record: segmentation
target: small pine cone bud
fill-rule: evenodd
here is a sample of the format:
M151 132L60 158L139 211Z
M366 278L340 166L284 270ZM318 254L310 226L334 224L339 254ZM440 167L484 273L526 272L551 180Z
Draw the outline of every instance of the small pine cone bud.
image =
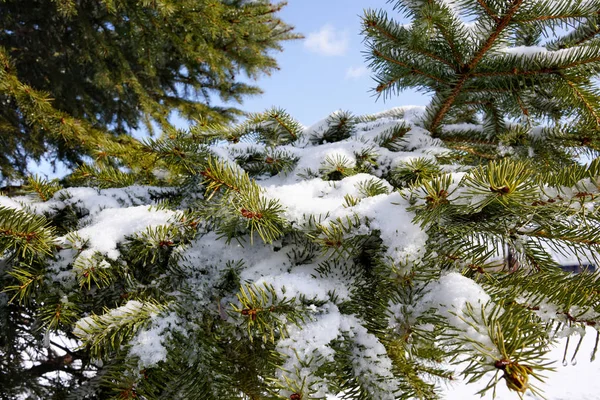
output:
M520 393L524 393L529 387L528 383L529 379L529 375L532 371L532 368L528 366L523 366L516 363L510 363L504 371L504 376L506 383L507 387L511 390L516 391Z
M529 388L528 383L528 376L525 374L518 374L515 373L511 374L505 374L504 376L506 383L507 387L511 390L516 391L520 393L524 393Z
M264 216L260 213L256 213L246 209L242 208L240 211L243 217L247 218L248 219L260 219Z
M253 212L243 208L240 211L243 217L250 219L252 219L254 217L254 213Z
M250 316L251 320L254 321L257 319L257 310L255 309L243 309L241 312L241 314L246 316Z
M509 366L511 362L509 360L505 359L500 359L502 360L496 360L494 365L495 367L495 368L503 370L507 368L506 367L508 364Z

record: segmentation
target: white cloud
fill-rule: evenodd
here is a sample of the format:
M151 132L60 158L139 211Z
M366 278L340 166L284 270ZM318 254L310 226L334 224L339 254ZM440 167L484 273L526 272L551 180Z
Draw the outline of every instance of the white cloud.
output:
M358 79L362 77L367 75L369 71L368 70L365 66L361 66L357 67L349 67L346 71L345 79Z
M348 32L336 30L333 26L326 24L319 31L315 32L309 33L304 43L305 47L310 51L327 56L340 56L345 54L349 46Z

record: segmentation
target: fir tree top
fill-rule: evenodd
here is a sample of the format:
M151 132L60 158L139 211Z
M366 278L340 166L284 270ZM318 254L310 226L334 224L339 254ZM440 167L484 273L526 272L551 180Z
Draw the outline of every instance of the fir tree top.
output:
M595 148L600 121L597 84L594 80L600 68L600 47L598 43L598 2L573 0L565 1L544 0L528 1L462 0L456 1L430 0L424 1L395 1L395 8L413 21L410 25L402 25L389 18L384 12L368 11L362 21L367 40L369 61L377 76L376 93L386 96L408 87L416 87L434 95L425 124L437 137L443 137L442 126L456 121L471 122L478 115L484 120L484 136L493 137L505 132L507 120L515 120L534 125L547 118L555 121L576 120L576 124L568 125L572 136L581 135L586 144Z

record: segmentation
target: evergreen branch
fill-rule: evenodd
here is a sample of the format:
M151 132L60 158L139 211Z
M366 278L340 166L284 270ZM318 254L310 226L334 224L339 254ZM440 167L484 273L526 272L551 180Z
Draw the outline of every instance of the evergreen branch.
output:
M453 144L449 146L453 149L471 154L483 159L490 160L497 160L498 156L494 154L490 154L479 151L471 146L469 145L465 145Z
M429 127L432 132L436 132L436 130L440 125L443 118L449 110L453 104L456 98L460 93L463 86L467 81L469 77L467 73L460 78L456 84L454 84L452 90L448 96L443 101L440 106L438 110L435 114Z
M446 132L443 137L444 143L468 143L474 145L478 145L497 146L499 141L495 140L489 140L477 138L472 137L474 132L454 132L454 130L450 136L450 132Z
M512 204L520 204L529 203L537 198L537 186L532 180L532 173L525 163L517 163L506 159L498 162L490 162L486 168L481 167L474 169L471 173L466 176L464 185L469 189L465 194L469 196L473 195L476 196L481 195L485 196L474 208L480 209L493 202L498 202L505 206Z
M49 181L40 177L36 175L34 176L29 176L27 179L27 184L24 189L35 192L41 200L45 202L51 198L58 190L63 189L59 183L56 179Z
M579 26L570 34L549 44L548 47L559 50L580 45L596 37L600 31L600 26L598 23L598 17L600 12L597 12L590 17L587 25L583 24Z
M385 91L395 84L402 79L401 78L401 77L396 76L383 83L379 83L376 88L376 92L381 93Z
M218 231L230 240L240 234L239 229L242 225L250 229L250 239L253 240L253 232L257 232L263 241L270 243L282 234L285 221L282 217L283 209L276 199L269 199L263 196L261 187L243 171L237 170L227 163L219 162L214 159L209 159L205 170L200 173L205 179L207 197L208 201L223 187L228 188L221 200L220 208L221 218L218 222ZM207 215L208 219L214 219L217 214ZM209 207L206 209L210 213L217 211Z
M263 241L267 243L271 243L283 234L283 228L285 221L281 216L283 209L277 200L273 199L266 199L260 196L257 201L255 198L248 198L245 206L242 206L239 211L241 215L247 222L247 224L250 228L250 232L251 242L253 239L253 233L256 231Z
M296 300L295 298L285 298L280 299L273 287L267 284L262 286L245 284L241 287L237 297L240 306L231 303L232 309L232 316L238 318L240 314L244 319L248 336L251 341L256 337L260 337L264 343L270 341L274 343L276 339L283 338L288 335L286 324L276 315L283 314L290 323L297 325L304 320L303 316L295 308L294 304ZM255 328L258 332L253 332Z
M272 118L287 131L292 138L293 140L297 139L297 135L296 132L283 121L278 114L274 114L273 113Z
M79 320L76 324L73 333L82 341L84 346L90 349L92 358L101 359L110 354L121 350L121 345L125 345L132 336L140 329L147 325L152 317L158 314L166 308L152 301L147 302L143 302L135 300L130 300L124 305L113 310L105 309L105 313L101 315L92 315Z
M574 323L581 325L594 326L598 324L597 320L600 315L592 310L597 306L600 294L598 290L598 277L593 274L580 274L574 275L556 268L551 268L541 272L531 273L519 272L498 277L499 285L489 285L489 290L493 298L505 300L509 305L516 304L528 310L538 314L547 313L546 318L551 318L557 323L561 322ZM546 308L547 304L553 304L552 309ZM540 305L545 305L543 312Z
M467 87L468 88L464 88L463 92L466 93L474 93L483 92L487 94L490 93L513 93L515 89L489 88Z
M392 184L397 187L417 186L431 180L441 173L440 169L436 162L427 158L416 158L406 162L400 162L390 173L389 179Z
M529 117L530 113L522 99L518 94L515 94L516 99L520 109L521 109L521 111L524 116Z
M485 0L477 0L477 2L484 10L488 16L494 20L494 22L499 23L500 21L500 17L494 13L490 7L486 4Z
M533 232L528 232L527 235L546 239L558 240L574 244L581 244L592 247L591 246L600 248L600 238L594 239L587 239L583 237L579 237L578 235L574 234L562 236L560 235L554 235L550 233L545 230L540 230Z
M43 271L35 270L26 265L22 265L7 273L19 282L15 285L9 285L4 288L2 292L14 292L14 294L10 300L11 303L18 297L19 304L30 302L34 295L43 284L45 276Z
M395 64L408 69L412 72L423 76L435 81L444 86L449 85L446 81L438 77L432 75L420 70L413 65L405 63L401 61L385 55L378 50L374 50L373 53L376 56L393 64ZM379 85L376 90L377 92L381 92L387 87L393 83L389 83L383 86Z
M366 197L371 197L376 196L382 194L387 194L389 193L388 189L385 185L382 180L372 178L368 180L363 181L356 185L358 190L360 194Z
M502 32L509 24L523 2L523 0L511 0L510 7L506 13L498 20L494 29L480 48L466 66L466 71L471 71L475 68L485 55L492 47Z
M452 67L454 71L458 72L463 62L461 55L457 48L456 44L454 41L454 39L448 30L446 25L441 23L435 18L435 24L441 33L449 47L456 63L456 65Z
M503 71L483 72L479 72L471 74L471 77L486 77L509 76L527 76L532 75L536 76L540 74L554 74L559 73L561 68L543 68L535 70L518 70L516 68L510 71Z
M584 106L584 107L589 113L589 114L593 116L596 126L600 126L600 117L599 112L595 106L589 101L588 96L585 95L580 88L579 88L572 82L566 79L565 80L566 84L571 88L577 97Z
M399 124L387 129L377 136L374 140L379 146L386 148L391 151L400 151L403 145L406 141L402 138L410 131L409 127L403 124Z
M596 63L600 62L600 57L593 57L595 58L590 58L574 62L564 65L557 67L560 69L567 69L576 67L592 63Z
M86 287L90 290L93 282L94 287L101 288L109 285L114 280L115 276L110 264L99 254L93 254L95 255L89 258L79 257L74 261L73 269L77 274L80 287Z
M211 192L209 199L224 186L228 189L239 193L250 185L250 180L243 175L236 174L234 170L231 166L227 166L212 159L208 159L207 166L200 174L206 179L207 184L207 192Z
M509 24L512 18L523 2L523 0L512 0L508 11L496 24L494 29L487 39L467 64L463 64L461 68L461 73L457 82L451 85L452 91L441 104L436 112L432 112L433 116L429 125L429 129L435 133L443 119L473 72L475 68L483 58L486 53L490 50L502 32Z
M14 98L21 112L29 125L41 127L52 136L53 140L60 140L65 144L69 144L75 147L80 147L89 153L103 142L111 140L111 135L99 130L93 129L86 121L80 120L56 109L51 103L51 99L47 94L21 82L15 73L11 71L12 62L8 56L8 52L0 46L0 63L10 67L0 68L0 92L10 97Z
M380 34L386 38L394 43L399 44L404 44L388 30L383 27L376 19L372 18L371 19L369 15L364 18L364 24L369 28L374 29ZM431 52L424 49L415 47L411 47L411 51L425 56L431 59L442 63L448 66L453 69L456 67L454 65L443 58Z
M312 143L319 144L337 142L349 138L355 131L355 127L358 122L358 118L348 111L336 111L327 117L326 124L327 126L325 130L318 131L311 135L310 140Z
M54 298L53 301L47 301L47 303L43 305L39 311L39 318L44 329L57 331L59 327L69 329L74 324L81 314L82 311L80 307L66 299ZM69 354L73 355L77 352L74 352L69 349L52 342L52 345L58 347Z
M120 169L111 166L95 167L85 164L75 170L68 178L68 180L75 184L95 186L102 188L119 188L133 185L137 179L136 175L130 172L125 172Z
M52 0L56 5L56 6L60 13L64 15L65 16L70 16L76 13L76 8L74 0Z
M455 341L461 345L470 345L478 355L469 361L469 365L463 372L469 383L481 379L486 372L492 372L501 373L508 388L513 391L524 393L528 390L535 394L539 393L538 389L530 383L530 376L542 381L538 371L549 370L548 363L543 356L544 350L551 342L541 322L529 317L531 312L519 307L506 307L501 303L497 305L490 304L483 306L478 310L471 304L466 304L465 317L459 317L476 332L481 332L482 327L486 331L493 347L478 341L459 331L449 337L449 342ZM497 384L498 380L494 377L489 382L478 394L483 395ZM526 335L522 332L532 332Z
M299 159L293 154L283 150L271 149L268 151L263 151L254 148L250 148L239 152L233 151L232 155L236 162L251 176L259 176L266 173L272 176L282 173L286 174L292 171Z
M193 128L188 132L180 130L168 130L165 135L158 139L149 138L144 141L143 146L140 150L139 158L144 158L146 162L142 169L150 170L161 167L171 171L177 176L183 172L194 174L198 173L198 167L204 164L209 154L204 141L209 141L223 135L224 128L216 125L210 125ZM147 157L151 155L154 157Z
M27 258L35 256L47 256L53 254L55 240L54 233L54 229L43 216L33 215L20 210L0 206L0 254L13 250L20 257Z
M304 128L286 112L283 109L273 108L263 113L251 115L247 123L241 125L238 129L245 134L257 132L260 140L269 145L275 146L292 143L297 140Z
M319 168L319 172L322 176L324 180L341 180L346 177L354 175L357 173L351 162L347 157L340 155L333 156L328 156L324 161Z
M579 14L579 15L560 14L558 15L538 15L534 17L528 18L519 18L518 22L523 23L528 23L540 21L549 21L559 19L570 19L586 17L589 15L583 15Z
M593 320L585 318L579 318L572 315L568 312L559 312L558 315L564 315L569 322L593 327L599 324L600 324L600 322L598 321Z

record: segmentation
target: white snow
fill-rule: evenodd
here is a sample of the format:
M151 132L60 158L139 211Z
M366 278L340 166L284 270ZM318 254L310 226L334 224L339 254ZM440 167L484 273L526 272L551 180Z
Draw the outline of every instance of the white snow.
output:
M117 188L99 189L88 187L76 187L68 188L57 191L51 199L45 202L28 200L27 205L38 214L51 213L55 210L59 210L69 206L73 206L79 209L84 210L92 216L105 209L126 207L145 204L148 205L153 204L151 192L162 193L172 190L167 188L135 185L123 188ZM24 196L19 196L18 200L25 200Z
M151 323L150 327L139 331L131 342L131 347L129 351L130 355L138 358L138 370L155 366L158 362L166 360L168 351L163 342L170 337L170 333L169 329L175 330L180 323L179 319L173 312L165 316L161 316L153 315L151 319Z
M480 315L481 308L486 309L490 298L484 290L472 280L467 278L456 272L452 272L441 277L439 281L429 286L429 291L419 302L419 309L423 312L430 308L437 308L437 312L442 315L448 320L449 324L463 332L466 337L493 348L493 346L483 327L478 330L464 320L464 314L465 306L469 303L475 310L475 315Z
M514 47L505 47L500 49L504 53L515 54L526 56L533 56L545 53L549 51L546 47L540 46L516 46Z
M0 196L0 207L4 207L14 209L22 209L24 204L29 203L30 199L22 196L18 197L14 197Z
M325 362L333 362L334 350L328 345L334 340L340 336L341 332L342 317L335 305L325 305L322 310L323 314L314 316L313 320L306 323L303 330L293 325L289 327L289 338L278 341L277 350L288 357L282 368L278 371L276 377L283 382L286 377L292 378L307 379L307 386L316 390L316 395L323 395L327 394L326 386L315 381L310 368L302 367L301 363L313 358L313 362L320 366Z
M87 248L81 252L80 257L89 258L97 252L101 253L111 259L116 260L119 256L117 249L117 244L122 241L125 237L149 228L167 224L177 213L169 210L155 210L148 206L133 207L101 210L96 216L94 223L77 231L78 235L85 241L87 241Z

